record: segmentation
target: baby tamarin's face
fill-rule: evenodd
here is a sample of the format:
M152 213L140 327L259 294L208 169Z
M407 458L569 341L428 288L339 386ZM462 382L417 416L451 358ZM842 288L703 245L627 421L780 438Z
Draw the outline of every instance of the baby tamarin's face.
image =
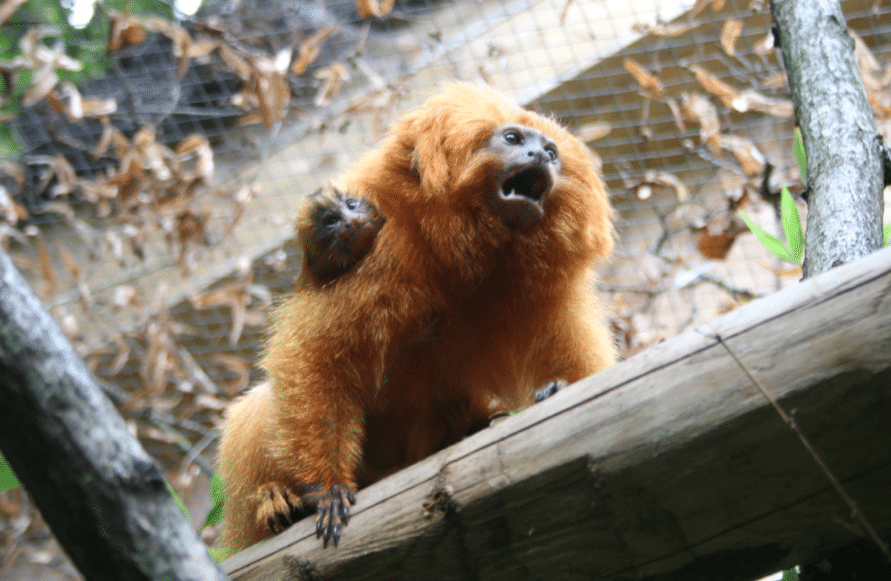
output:
M384 221L377 209L363 198L355 197L333 187L323 189L309 197L306 219L300 226L300 236L306 256L306 265L312 275L320 284L324 284L343 274L368 253Z

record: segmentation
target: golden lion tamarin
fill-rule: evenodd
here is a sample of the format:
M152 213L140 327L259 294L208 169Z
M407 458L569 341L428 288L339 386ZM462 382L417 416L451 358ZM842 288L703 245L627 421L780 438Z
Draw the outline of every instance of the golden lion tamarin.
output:
M352 196L330 184L307 197L298 219L297 236L303 250L303 261L296 288L302 288L309 285L319 287L329 283L343 274L358 262L370 249L385 219L365 198Z
M554 121L514 105L494 91L456 83L395 123L387 140L338 180L346 191L359 192L386 217L367 255L349 270L323 287L300 289L276 310L262 365L269 379L232 406L223 432L220 460L226 505L224 540L229 550L240 550L286 526L315 507L319 537L337 542L357 489L428 455L460 436L465 426L481 424L498 411L519 409L534 402L535 390L553 380L576 381L613 363L615 351L591 287L590 266L611 251L613 240L612 211L586 146Z

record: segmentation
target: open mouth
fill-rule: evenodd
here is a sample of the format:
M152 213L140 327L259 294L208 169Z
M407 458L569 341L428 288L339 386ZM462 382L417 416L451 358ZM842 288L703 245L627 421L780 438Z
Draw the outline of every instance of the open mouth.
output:
M505 180L501 187L501 195L503 199L520 198L524 198L539 203L541 202L543 197L551 190L553 183L553 179L551 173L537 164L535 166L520 171Z

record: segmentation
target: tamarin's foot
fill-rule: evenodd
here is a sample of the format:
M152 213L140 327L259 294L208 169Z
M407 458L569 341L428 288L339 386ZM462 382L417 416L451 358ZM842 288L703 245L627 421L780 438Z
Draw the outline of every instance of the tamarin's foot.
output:
M258 495L261 499L257 514L258 522L266 524L275 533L281 532L308 514L300 497L287 487L276 483L268 483L258 487Z
M327 547L329 540L333 540L334 546L337 546L343 528L349 521L349 509L355 502L355 494L352 486L334 485L320 500L317 507L318 513L316 521L317 538L323 538L323 546Z

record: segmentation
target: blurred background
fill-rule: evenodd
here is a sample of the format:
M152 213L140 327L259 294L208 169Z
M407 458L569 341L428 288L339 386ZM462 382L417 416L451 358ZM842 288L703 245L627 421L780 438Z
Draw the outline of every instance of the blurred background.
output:
M222 0L199 3L75 2L47 9L48 2L0 2L3 95L0 174L0 241L99 378L149 452L161 460L198 526L209 512L208 477L213 471L216 433L226 404L260 378L256 366L269 307L293 288L301 255L293 240L293 218L301 201L374 145L398 116L453 79L492 85L526 107L556 118L591 146L617 213L619 242L614 258L599 268L599 283L623 358L799 280L801 269L776 258L749 232L737 213L741 208L767 231L777 234L780 186L789 186L804 219L803 189L793 151L794 114L766 0L342 0ZM21 489L0 492L0 577L14 579L78 579ZM891 141L891 3L879 0L841 1L855 44L856 57L880 133ZM215 528L203 532L212 543Z

